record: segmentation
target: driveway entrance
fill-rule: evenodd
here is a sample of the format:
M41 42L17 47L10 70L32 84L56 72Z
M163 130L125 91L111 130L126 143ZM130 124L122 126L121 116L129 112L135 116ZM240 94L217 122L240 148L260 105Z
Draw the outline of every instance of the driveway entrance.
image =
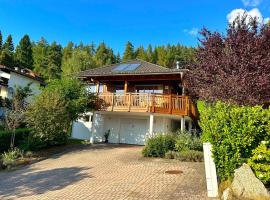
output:
M0 199L63 199L67 200L72 199L91 199L95 200L108 199L113 199L117 200L124 199L132 199L136 200L155 199L163 200L180 199L200 200L207 199L206 194L206 187L203 163L187 163L174 160L142 158L141 153L142 147L122 145L110 145L106 146L98 145L76 150L57 155L50 158L28 166L18 170L9 172L6 171L0 172Z

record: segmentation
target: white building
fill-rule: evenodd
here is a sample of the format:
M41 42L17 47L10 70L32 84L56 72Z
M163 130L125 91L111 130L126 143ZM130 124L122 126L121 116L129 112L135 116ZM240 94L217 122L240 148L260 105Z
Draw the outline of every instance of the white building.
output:
M30 70L28 69L23 69L15 67L16 68L5 67L7 66L0 65L0 95L3 99L6 98L11 98L13 93L15 90L15 88L19 86L24 87L31 83L30 87L32 91L32 94L35 95L39 93L40 91L40 87L45 85L45 84L42 78Z

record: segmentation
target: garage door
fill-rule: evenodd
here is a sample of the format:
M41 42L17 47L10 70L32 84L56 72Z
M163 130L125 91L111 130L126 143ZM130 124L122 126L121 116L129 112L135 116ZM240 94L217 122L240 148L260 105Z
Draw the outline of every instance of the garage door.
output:
M120 126L120 143L133 144L143 145L145 144L145 140L147 129L147 120L143 119L121 119Z

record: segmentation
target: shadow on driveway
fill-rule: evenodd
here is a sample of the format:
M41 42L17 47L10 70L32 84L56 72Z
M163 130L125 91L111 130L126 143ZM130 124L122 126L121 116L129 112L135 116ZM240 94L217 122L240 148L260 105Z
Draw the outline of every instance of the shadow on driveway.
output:
M91 178L93 177L85 172L91 168L70 167L68 168L58 168L49 170L30 172L33 170L28 168L12 172L0 173L0 199L4 198L9 199L15 196L17 197L21 197L36 194L40 194L44 193L48 191L58 190L86 178Z

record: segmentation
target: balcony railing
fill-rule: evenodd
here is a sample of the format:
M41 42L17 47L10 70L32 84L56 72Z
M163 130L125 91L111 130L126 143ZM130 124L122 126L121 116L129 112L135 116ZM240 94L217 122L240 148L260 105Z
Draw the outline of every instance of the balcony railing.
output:
M185 116L189 116L196 119L198 116L196 107L192 101L190 100L188 96L172 95L156 94L134 93L119 94L111 93L104 93L98 95L98 104L99 110L110 111L115 111L138 112L150 112L157 113L178 115Z

